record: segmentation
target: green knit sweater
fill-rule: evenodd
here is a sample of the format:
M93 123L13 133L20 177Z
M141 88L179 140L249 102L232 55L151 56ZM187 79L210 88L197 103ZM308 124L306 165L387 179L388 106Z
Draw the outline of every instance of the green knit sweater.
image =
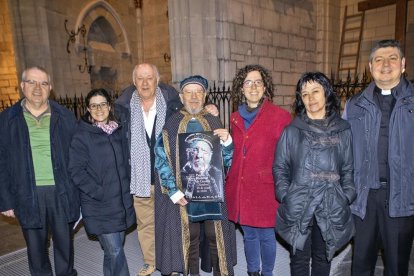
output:
M54 181L53 168L51 158L50 131L50 112L47 112L36 118L28 112L24 112L24 116L28 127L30 140L35 177L36 184L37 186L48 185L54 185Z

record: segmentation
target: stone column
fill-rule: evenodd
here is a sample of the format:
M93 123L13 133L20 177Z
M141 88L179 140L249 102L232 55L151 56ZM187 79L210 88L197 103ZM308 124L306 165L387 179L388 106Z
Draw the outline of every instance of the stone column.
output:
M136 8L135 6L136 12L136 24L137 44L137 52L138 64L143 62L144 60L144 56L143 37L143 27L142 20L143 22L142 13L142 6L137 6Z
M16 51L16 63L19 74L27 67L32 66L43 66L51 75L53 81L53 74L51 57L51 53L49 37L49 33L45 0L27 0L25 1L9 1L10 7L14 20L14 28Z
M316 39L317 43L316 52L317 50L317 70L325 73L329 78L331 71L336 71L337 61L339 53L340 39L340 34L342 26L341 17L341 11L340 2L335 0L317 0L316 4L317 22L316 26L317 35Z
M218 42L217 35L217 22L216 15L221 1L189 0L168 0L169 14L170 40L172 70L172 79L173 83L177 83L187 76L194 74L200 74L211 80L218 80L218 74L217 45Z

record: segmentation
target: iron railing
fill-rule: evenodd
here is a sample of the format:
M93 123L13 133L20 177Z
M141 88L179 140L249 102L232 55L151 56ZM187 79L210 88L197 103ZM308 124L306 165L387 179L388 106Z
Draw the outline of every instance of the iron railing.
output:
M220 119L222 120L224 127L228 128L230 124L229 122L230 114L238 107L234 107L231 100L231 88L223 86L219 88L214 82L208 93L207 102L215 104L218 108L220 113ZM331 76L331 81L335 90L341 99L342 103L343 103L352 96L358 93L367 87L371 81L370 74L365 70L361 78L357 77L352 79L350 75L344 80L335 80L333 73ZM75 116L78 118L84 114L86 110L86 107L83 95L79 96L81 97L75 96L71 98L67 96L56 99L57 102L74 112ZM11 100L5 101L0 100L0 112L7 108L16 102ZM113 102L117 99L121 92L112 92L111 95ZM413 84L414 80L412 80Z
M225 87L217 87L215 81L210 89L207 98L207 102L215 104L218 108L220 113L220 117L225 127L229 127L229 118L232 111L232 107L230 97L230 88L225 89ZM85 100L83 95L79 96L70 97L66 96L54 99L60 104L64 106L70 110L75 114L76 118L80 118L86 111L87 107L86 108ZM5 101L0 101L0 112L14 104L16 101L9 100ZM110 94L113 103L121 93L120 91L116 91L111 93Z
M216 86L215 82L214 82L212 87L210 87L209 92L207 96L207 102L215 104L219 110L219 115L222 122L225 128L229 128L230 126L230 115L233 111L233 105L231 99L231 88L229 87L226 89L224 84L221 88Z
M335 79L335 75L336 74L332 73L331 78L331 82L335 91L340 98L342 103L343 103L351 97L356 94L362 91L370 84L371 80L371 75L365 70L360 79L358 75L354 78L351 78L349 71L346 80L341 79L337 80Z

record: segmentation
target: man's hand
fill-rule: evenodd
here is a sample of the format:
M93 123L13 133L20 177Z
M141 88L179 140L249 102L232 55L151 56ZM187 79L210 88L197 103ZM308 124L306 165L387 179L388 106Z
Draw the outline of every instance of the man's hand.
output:
M179 200L178 200L176 204L179 204L180 206L184 206L188 204L188 201L184 198L186 197L183 197Z
M1 212L1 214L8 217L15 218L14 210L12 209L10 210L6 210L8 211Z
M214 116L218 116L219 114L219 112L217 108L214 104L209 104L205 106L205 110L209 113Z
M216 129L213 131L214 135L220 136L219 137L222 142L226 142L228 139L230 135L228 130L223 128L219 129Z

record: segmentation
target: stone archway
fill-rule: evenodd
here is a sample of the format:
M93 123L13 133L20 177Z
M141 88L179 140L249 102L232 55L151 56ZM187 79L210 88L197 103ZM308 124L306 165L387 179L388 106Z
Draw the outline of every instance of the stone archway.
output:
M105 88L111 91L115 91L119 90L118 83L118 67L122 64L121 60L124 58L129 58L131 54L130 46L126 32L118 14L106 1L98 0L90 3L85 6L80 13L77 19L75 30L84 25L86 32L85 37L77 36L75 43L75 48L78 54L82 54L86 49L90 73L91 88Z

